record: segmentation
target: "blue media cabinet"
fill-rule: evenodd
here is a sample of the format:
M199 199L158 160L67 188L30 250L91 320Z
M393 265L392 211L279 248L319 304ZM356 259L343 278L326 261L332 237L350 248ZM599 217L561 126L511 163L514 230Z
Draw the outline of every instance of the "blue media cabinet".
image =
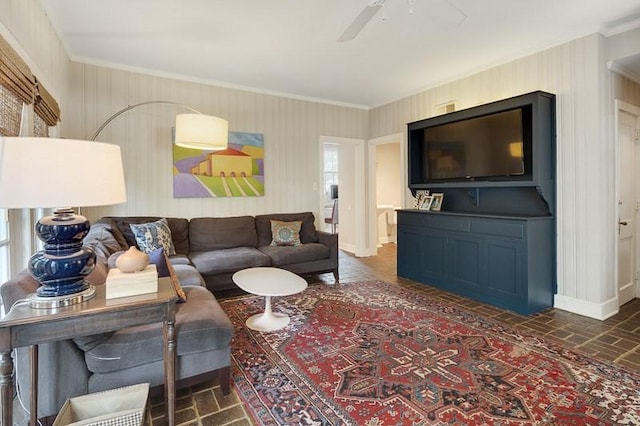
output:
M555 95L543 92L534 92L528 94L437 117L408 124L409 140L409 186L411 190L429 189L433 193L444 193L442 211L428 211L413 209L398 210L397 220L397 276L436 287L525 315L531 314L552 306L556 287L555 176ZM530 132L529 167L526 175L513 178L440 182L421 182L413 178L416 170L422 167L418 146L424 127L484 115L524 106L531 112L528 131Z
M554 274L552 237L554 222L550 216L526 217L514 217L442 212L426 212L418 210L399 210L397 237L398 275L415 281L433 286L526 315L536 312L552 305Z

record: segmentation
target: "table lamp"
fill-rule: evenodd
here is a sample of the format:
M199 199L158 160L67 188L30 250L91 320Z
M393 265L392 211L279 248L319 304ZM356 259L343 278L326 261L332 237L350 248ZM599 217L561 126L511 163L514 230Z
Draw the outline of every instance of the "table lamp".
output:
M28 265L29 272L41 285L29 301L32 308L57 308L89 300L95 295L95 288L84 279L95 267L96 254L88 247L83 247L82 240L90 230L90 223L84 216L74 214L72 207L82 207L118 204L127 201L120 147L116 145L82 140L29 137L0 137L0 208L12 209L31 208L55 208L54 214L40 219L35 226L36 235L44 242L44 250L35 253L30 259Z

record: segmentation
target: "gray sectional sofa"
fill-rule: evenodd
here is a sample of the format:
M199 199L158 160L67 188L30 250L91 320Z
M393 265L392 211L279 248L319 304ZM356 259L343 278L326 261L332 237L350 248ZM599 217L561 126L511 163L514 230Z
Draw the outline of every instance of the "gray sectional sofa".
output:
M169 258L186 296L186 302L177 304L176 321L177 350L176 375L178 388L219 375L224 394L229 393L230 355L233 325L214 297L237 289L230 279L234 272L251 266L276 266L301 274L331 272L338 278L338 260L337 235L315 231L313 213L301 213L221 218L167 218L176 252ZM54 416L68 397L145 382L157 387L163 383L162 324L128 328L115 332L39 345L38 418ZM83 243L93 248L97 255L96 267L87 279L93 285L102 285L115 256L137 242L129 225L158 221L159 217L105 217L93 224ZM36 290L38 283L24 270L0 287L4 309L8 311L15 301L23 299ZM285 221L303 221L300 232L301 246L269 246L272 238L270 224L271 219ZM28 350L18 348L15 360L17 380L22 396L30 395Z
M187 273L187 266L192 265L201 276L207 288L218 297L223 297L240 291L230 278L235 272L249 267L272 266L282 268L301 275L332 272L337 281L339 277L338 266L338 235L316 230L314 214L310 212L301 213L269 214L253 216L223 217L205 217L188 219L180 218L167 218L176 252L171 259L181 280L196 281L200 278L194 277ZM271 220L286 222L301 221L300 235L301 245L293 246L272 246ZM124 239L123 246L135 245L135 238L129 225L157 221L160 217L105 217L96 223L108 223L119 230Z
M158 388L164 383L162 323L124 329L113 332L54 342L39 345L38 372L38 418L50 418L58 412L67 398L138 383L150 383L152 387ZM176 372L177 388L213 378L218 375L223 393L228 393L230 388L231 342L233 335L233 325L212 293L204 287L204 283L193 266L183 265L176 268L176 275L186 278L180 283L186 295L186 302L176 304L176 333L177 343ZM92 285L103 285L107 276L109 258L123 249L122 238L116 237L118 231L112 232L111 223L99 222L94 224L83 243L96 251L96 266L87 279ZM7 312L14 303L35 292L39 284L24 270L0 287L3 306ZM21 395L28 406L30 392L29 369L29 353L27 348L18 348L14 354L15 376Z

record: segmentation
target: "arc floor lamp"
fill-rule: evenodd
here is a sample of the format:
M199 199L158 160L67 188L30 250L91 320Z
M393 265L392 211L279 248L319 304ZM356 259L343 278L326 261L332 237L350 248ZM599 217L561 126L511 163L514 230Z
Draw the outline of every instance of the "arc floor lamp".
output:
M137 107L150 104L167 104L179 106L192 112L176 115L175 131L175 141L176 145L188 148L212 151L226 149L228 142L228 121L222 118L203 114L189 106L177 102L169 101L153 100L155 101L148 101L128 106L118 111L108 118L96 131L90 140L94 141L106 126L119 116Z
M31 208L55 208L53 215L41 218L35 226L36 235L44 242L44 250L35 253L28 262L29 272L41 285L29 301L32 308L47 309L62 307L89 300L95 295L95 288L86 282L86 276L94 269L96 256L92 249L83 245L82 241L90 229L90 223L84 216L76 215L71 207L83 207L119 204L126 201L125 181L120 146L112 144L93 142L104 128L120 115L139 106L155 103L174 104L190 110L190 114L179 114L176 118L175 144L185 147L211 151L223 149L227 146L228 122L221 118L205 115L185 105L169 101L150 101L128 106L109 117L98 129L90 141L52 138L24 137L0 137L0 208L14 209Z

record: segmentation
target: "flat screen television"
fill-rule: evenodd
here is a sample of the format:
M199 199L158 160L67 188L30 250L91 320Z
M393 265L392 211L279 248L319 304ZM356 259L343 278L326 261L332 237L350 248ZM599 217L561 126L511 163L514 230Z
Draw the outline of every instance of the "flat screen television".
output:
M410 186L419 187L442 183L459 182L529 180L532 173L532 105L522 105L509 109L489 112L478 110L479 115L474 115L472 110L441 116L409 124L409 172Z

